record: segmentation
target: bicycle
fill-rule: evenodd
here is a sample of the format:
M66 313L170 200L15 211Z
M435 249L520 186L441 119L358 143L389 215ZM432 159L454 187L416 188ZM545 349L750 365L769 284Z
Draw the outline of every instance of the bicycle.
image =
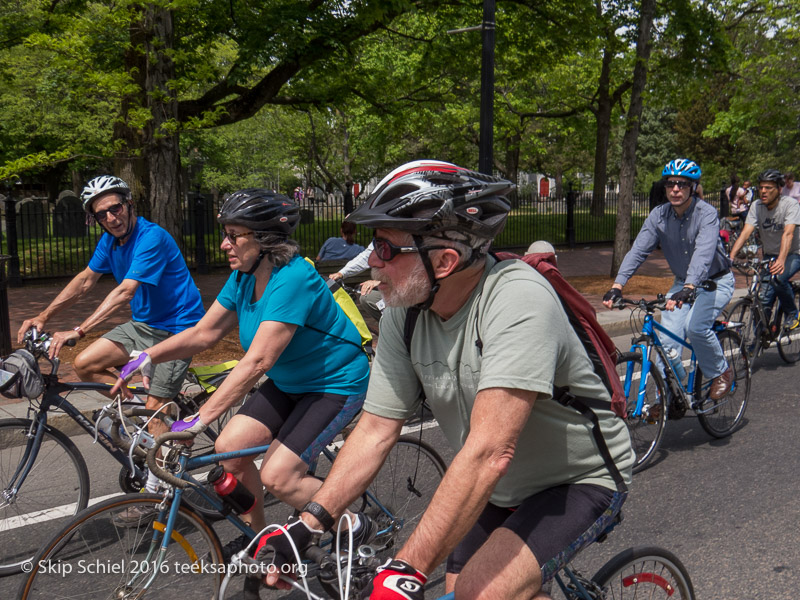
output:
M113 441L120 432L118 426L105 430L101 422L118 417L119 403L113 402L95 412L91 421L67 399L71 392L107 393L112 386L108 384L84 382L69 383L59 381L58 374L60 359L48 359L50 335L32 330L25 335L25 347L38 360L44 359L50 363L50 373L42 373L45 388L41 399L29 399L28 418L0 419L0 545L3 549L0 559L0 576L20 573L24 563L30 560L57 523L77 514L87 506L90 496L90 483L86 461L68 436L47 422L52 411L62 411L74 421L120 464L119 485L123 491L136 492L141 490L148 476L143 458L130 455ZM193 397L181 395L174 399L180 416L192 415L211 393L206 390ZM203 434L197 442L198 451L211 452L218 431L215 426ZM214 387L230 370L203 376L190 376L190 380ZM144 431L138 436L141 444L150 444L154 441L148 432ZM140 388L130 388L135 394L144 395L146 391ZM128 407L136 404L126 400L122 405Z
M762 301L763 287L771 284L772 276L768 268L773 261L752 257L747 261L734 263L734 267L748 277L748 294L733 305L728 312L728 320L741 324L740 331L744 348L752 366L756 359L774 343L777 347L779 355L787 364L792 364L800 360L800 331L787 331L783 325L786 317L778 302L771 319L767 318L766 310ZM800 307L800 282L791 281L795 305ZM777 300L773 299L773 309Z
M567 564L553 577L551 596L557 600L619 600L645 598L652 600L663 599L691 600L695 598L693 585L688 571L681 561L671 552L655 546L631 547L620 552L607 562L591 577L587 577ZM304 580L302 584L285 576L281 578L294 588L304 593L309 600L345 599L360 598L360 593L372 579L381 563L381 559L360 549L358 557L333 555L318 547L311 547L302 558L318 566L317 577L328 596L322 596L311 592ZM621 513L594 541L601 544L622 519ZM245 565L251 573L263 568L251 559ZM331 582L338 582L342 570L350 575L342 576L343 584L339 589L332 589ZM448 593L437 600L454 600L454 594Z
M166 591L178 591L187 598L218 598L224 573L231 568L223 563L221 543L214 528L193 508L183 503L184 491L192 489L239 531L255 539L256 534L214 494L192 476L192 469L226 460L260 454L268 449L268 445L232 452L193 457L189 448L179 443L170 446L162 465L156 464L159 448L167 442L191 439L191 433L167 433L155 439L155 446L147 452L147 464L169 487L163 494L130 494L110 499L82 511L43 545L32 564L30 574L20 589L19 598L85 597L86 590L92 590L92 598L136 599L144 597L163 598ZM368 490L351 506L352 510L365 512L378 522L375 552L383 552L403 543L425 509L444 474L446 464L430 446L410 436L401 436ZM119 528L114 523L115 515L133 506L157 509L157 516L134 527ZM333 463L336 452L329 447L323 450L319 462ZM90 574L85 565L98 565Z
M664 310L666 299L660 294L655 301L620 299L614 306L620 309L627 305L644 314L640 333L634 322L635 311L631 316L631 327L634 334L630 351L621 353L617 361L622 373L627 404L625 419L636 456L633 472L638 473L649 464L658 448L668 419L681 419L689 409L693 409L703 429L714 438L723 438L733 433L742 422L749 397L751 378L749 359L743 350L737 324L717 320L713 327L727 361L734 373L731 391L718 401L709 398L710 379L704 377L697 363L694 350L688 342L667 329L654 319L655 310ZM667 355L659 334L663 334L691 352L686 386L681 379ZM654 367L658 358L663 365L666 381L662 378L661 369Z

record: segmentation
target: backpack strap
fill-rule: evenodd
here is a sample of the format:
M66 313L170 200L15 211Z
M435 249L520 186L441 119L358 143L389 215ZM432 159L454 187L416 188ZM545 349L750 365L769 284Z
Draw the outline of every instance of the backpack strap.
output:
M417 305L416 305L409 308L406 313L403 332L403 337L406 348L410 356L411 342L416 324L420 314L421 308Z
M552 398L565 407L572 407L592 424L592 435L596 445L604 461L606 467L615 482L618 492L623 493L628 491L626 484L612 457L601 431L597 415L592 407L608 409L608 403L600 400L576 396L570 393L568 388L564 387L560 388L554 386Z

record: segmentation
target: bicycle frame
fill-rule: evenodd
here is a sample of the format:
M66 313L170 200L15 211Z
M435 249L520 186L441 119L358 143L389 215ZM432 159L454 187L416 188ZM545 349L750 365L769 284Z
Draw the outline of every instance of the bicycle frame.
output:
M117 447L112 441L110 436L101 430L97 430L96 425L82 414L76 407L60 394L65 392L84 391L106 392L112 387L108 384L86 382L76 383L60 383L47 387L38 410L29 407L29 413L35 410L28 436L28 442L22 458L14 474L9 481L10 493L14 496L23 484L31 470L40 450L45 431L48 427L48 413L53 407L62 410L80 426L84 431L93 436L97 435L98 442L117 462L126 467L130 467L130 461L128 453ZM136 476L144 477L144 472L134 466L137 471Z
M645 313L641 336L633 342L630 349L633 353L638 350L642 356L642 369L637 396L636 408L630 416L635 417L642 416L647 383L651 367L655 367L656 363L653 359L653 350L657 353L663 364L669 390L680 393L690 407L695 399L695 384L697 360L695 352L691 344L678 336L655 320L653 314ZM659 332L691 351L687 382L684 386L667 357ZM627 363L626 368L626 375L624 383L625 396L629 398L633 379L633 363ZM718 332L726 327L716 321L711 331ZM716 409L713 405L705 411L712 411ZM703 413L702 409L695 409L696 412ZM734 390L736 385L735 380L732 384Z
M220 498L206 490L204 485L191 475L190 471L221 462L238 458L251 457L265 452L269 449L269 444L230 452L191 457L183 451L178 458L179 469L176 476L183 480L210 505L224 516L226 520L243 533L254 538L257 533L236 514L230 511ZM153 538L145 560L153 563L153 569L148 573L143 572L135 574L129 585L138 581L141 576L150 576L143 586L150 586L160 571L170 541L180 544L196 564L203 557L197 557L193 550L174 529L181 503L181 497L185 490L176 486L172 492L172 499L168 506L164 505L155 522L153 530ZM376 535L379 537L402 525L402 521L396 519L392 513L369 489L363 492L369 502L390 518L391 523L388 527L378 531ZM332 464L335 458L332 451L326 447L321 452ZM315 474L317 461L309 467L309 474ZM323 546L333 543L333 539L323 542ZM163 520L166 515L166 524L162 527ZM453 595L444 597L452 600Z
M647 381L651 367L656 366L653 355L654 349L665 366L665 373L674 385L672 386L682 394L684 398L691 400L694 395L694 390L696 370L696 357L693 347L685 340L679 337L656 321L653 315L649 313L645 315L640 338L634 341L631 347L631 351L639 350L643 358L642 363L642 370L637 397L636 407L632 416L641 416L643 407ZM684 387L667 356L658 332L660 332L691 351L691 355L687 383ZM633 376L633 363L627 363L624 387L625 395L629 398Z

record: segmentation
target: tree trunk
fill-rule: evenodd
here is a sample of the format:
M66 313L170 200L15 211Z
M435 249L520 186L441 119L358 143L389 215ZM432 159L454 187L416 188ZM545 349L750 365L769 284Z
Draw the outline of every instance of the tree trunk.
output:
M605 212L605 193L607 178L607 169L608 151L610 136L612 108L612 98L610 92L610 79L611 63L613 59L613 49L609 47L610 42L604 50L600 77L598 82L597 97L597 107L594 112L596 120L596 140L593 189L590 213L592 217L603 217Z
M611 277L615 276L625 255L630 248L631 213L636 167L636 153L643 103L642 95L647 81L647 69L651 49L652 27L656 6L656 0L642 0L636 47L636 60L634 68L630 103L622 146L622 155L620 175L620 187L614 249L612 260Z
M143 157L144 139L142 130L129 125L129 111L146 105L146 97L145 93L147 73L147 60L142 50L145 44L145 31L143 27L143 14L139 19L130 21L129 34L130 43L123 58L126 70L136 85L136 92L121 98L120 117L114 124L113 137L117 149L114 156L114 173L129 184L134 203L139 213L148 205L150 185L145 161Z
M175 78L175 67L170 55L174 43L173 16L171 11L150 4L145 10L144 19L146 40L145 49L148 66L146 84L147 105L152 116L145 129L146 164L150 187L149 199L151 219L162 226L178 241L181 234L182 208L180 182L180 159L178 135L178 108L177 99L171 85Z

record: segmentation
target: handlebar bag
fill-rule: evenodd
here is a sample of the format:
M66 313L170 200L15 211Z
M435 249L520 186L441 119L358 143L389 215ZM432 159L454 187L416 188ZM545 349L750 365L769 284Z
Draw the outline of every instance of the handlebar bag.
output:
M36 359L28 350L19 349L0 361L0 381L4 381L0 386L0 395L10 399L28 398L33 399L41 395L44 389L44 382Z

